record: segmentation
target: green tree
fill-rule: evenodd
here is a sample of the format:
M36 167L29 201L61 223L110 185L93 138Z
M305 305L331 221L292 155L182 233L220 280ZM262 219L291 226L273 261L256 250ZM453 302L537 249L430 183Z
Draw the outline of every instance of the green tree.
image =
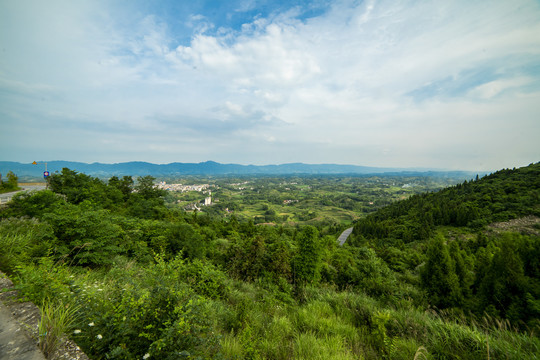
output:
M167 249L171 254L176 254L180 251L183 251L184 256L190 259L203 258L205 254L207 244L199 233L192 225L185 223L171 225L171 226L168 232L168 245Z
M524 274L524 265L518 251L518 245L520 241L520 235L506 233L501 236L498 252L496 251L491 262L489 269L480 286L480 295L483 308L491 306L495 308L501 317L514 321L523 320L526 316L526 296L528 285L528 281Z
M307 226L297 235L298 252L294 260L294 265L293 269L295 282L301 285L309 283L315 283L320 279L321 257L321 247L319 241L317 228L311 226Z
M262 236L257 236L244 239L237 239L229 249L229 265L231 273L244 280L251 281L257 279L261 273L266 267L266 245Z
M123 195L123 201L127 201L133 189L133 180L131 176L125 176L121 179L115 176L114 176L109 179L108 184L113 187L119 190L120 190Z
M451 241L449 247L449 253L451 257L453 262L456 275L459 281L459 288L461 298L466 299L470 297L471 293L471 287L474 281L473 262L467 255L465 251L461 249L457 241Z
M41 190L43 191L22 192L15 195L11 203L1 212L0 217L4 218L28 216L29 217L36 217L40 218L43 214L52 211L59 206L65 204L63 197L49 190Z
M139 195L140 195L146 200L154 199L159 198L165 195L165 191L156 187L154 184L155 177L149 176L140 177L137 179L137 183L135 189Z
M63 206L58 206L55 211L44 215L42 219L52 225L54 233L58 240L58 246L56 250L62 255L71 258L73 264L81 265L96 266L110 264L114 261L114 256L120 254L124 250L122 246L123 235L123 231L109 211L105 210L94 210L70 204L66 204Z
M7 182L1 181L0 182L0 192L6 192L13 191L19 189L18 184L18 177L11 171L10 170L7 174Z
M447 308L457 306L461 304L463 300L459 285L459 279L455 272L455 267L449 253L448 248L442 235L438 235L429 242L427 250L427 260L421 271L421 280L422 286L426 291L431 304L439 308Z
M17 189L18 187L18 177L11 171L9 171L7 175L8 183L7 181L8 186L12 189Z

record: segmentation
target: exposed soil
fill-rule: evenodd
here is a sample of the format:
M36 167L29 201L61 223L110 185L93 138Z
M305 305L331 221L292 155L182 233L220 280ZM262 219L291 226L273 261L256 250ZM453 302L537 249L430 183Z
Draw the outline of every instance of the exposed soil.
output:
M517 232L528 235L540 236L540 218L535 216L527 216L522 218L510 220L505 222L501 222L490 224L488 227L488 231L497 232Z
M38 307L30 301L21 301L17 290L15 290L12 282L6 275L0 272L0 300L9 310L14 318L20 325L20 331L26 331L37 347L38 341L38 326L40 318L40 312ZM57 360L90 360L82 350L70 339L64 339L58 350L48 359Z

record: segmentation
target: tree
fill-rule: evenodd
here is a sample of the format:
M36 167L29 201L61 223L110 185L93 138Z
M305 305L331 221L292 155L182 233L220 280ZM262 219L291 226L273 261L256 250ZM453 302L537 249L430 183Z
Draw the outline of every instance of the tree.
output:
M316 228L312 226L306 226L298 235L297 241L299 249L294 261L294 268L293 268L295 280L298 284L303 285L309 283L314 283L318 281L320 276L321 258L321 248L318 237L318 232Z
M92 190L90 189L101 182L97 178L95 183L92 177L83 173L79 173L68 168L63 168L61 174L53 174L49 179L49 184L50 188L53 192L62 194L66 196L67 201L74 204L78 204L90 198L92 193L96 194L100 193L100 188Z
M470 297L471 293L471 287L474 281L473 262L467 255L465 251L460 249L460 247L457 241L452 241L449 246L449 252L451 257L454 264L454 269L459 281L460 295L463 299Z
M165 191L154 186L154 179L152 176L138 177L137 185L134 188L135 192L130 195L127 204L128 213L133 216L142 218L153 219L161 219L165 217L166 209L164 206L164 201L163 196L165 195ZM124 176L124 180L128 181Z
M421 278L422 286L427 292L430 303L439 308L447 308L460 305L463 301L459 285L459 279L455 272L455 267L449 253L448 248L442 235L437 235L434 239L430 241L427 251L427 260L421 272Z
M518 244L520 241L520 235L506 233L501 236L498 252L496 251L491 262L490 267L480 286L480 297L484 308L492 305L497 311L499 315L512 321L523 320L526 316L526 296L528 285L528 281L524 274L524 265L518 251Z
M8 186L13 189L17 189L18 187L18 177L11 171L9 171L7 175L8 181Z
M115 256L125 251L121 246L121 242L123 238L123 231L113 215L108 210L91 210L82 205L64 204L65 205L55 207L54 211L43 215L43 220L50 224L58 241L58 245L56 249L60 255L64 255L70 258L73 264L89 266L98 266L111 264Z
M13 191L18 189L18 177L11 171L9 171L7 175L7 182L0 181L0 191ZM1 177L0 175L0 179L1 181Z
M121 191L123 195L124 201L127 201L132 191L133 184L133 180L131 176L125 176L120 180L118 177L114 176L109 179L108 184L113 187Z
M154 182L155 178L148 175L149 176L139 177L137 181L137 185L135 186L135 190L146 200L154 199L159 198L165 195L165 191L154 186Z

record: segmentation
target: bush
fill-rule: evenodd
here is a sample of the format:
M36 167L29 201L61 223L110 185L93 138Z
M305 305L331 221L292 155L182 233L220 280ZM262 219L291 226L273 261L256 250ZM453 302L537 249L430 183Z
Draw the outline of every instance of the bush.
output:
M68 268L64 266L55 264L53 259L49 257L42 257L37 265L31 264L20 265L16 266L15 271L16 276L15 278L16 288L21 291L23 295L27 297L36 304L42 303L46 299L59 299L70 292L69 287L70 283L72 283L71 274Z
M195 357L211 357L217 354L219 350L218 339L212 328L212 315L209 311L209 305L186 284L179 281L181 277L176 271L183 263L175 262L168 262L158 259L157 264L151 265L144 270L134 265L123 271L124 277L118 278L119 269L114 270L104 277L107 281L74 292L73 296L80 305L82 317L78 324L80 332L75 337L78 343L92 359L113 358L139 359L144 357L152 359L177 359Z

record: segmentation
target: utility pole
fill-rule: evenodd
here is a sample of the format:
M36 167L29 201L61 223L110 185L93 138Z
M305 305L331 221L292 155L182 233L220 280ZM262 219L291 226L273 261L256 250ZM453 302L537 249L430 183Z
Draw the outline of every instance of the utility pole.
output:
M49 181L49 176L50 174L47 169L47 162L39 163L35 161L33 161L32 165L44 164L45 166L45 171L43 172L43 176L46 181L46 189L48 189Z

